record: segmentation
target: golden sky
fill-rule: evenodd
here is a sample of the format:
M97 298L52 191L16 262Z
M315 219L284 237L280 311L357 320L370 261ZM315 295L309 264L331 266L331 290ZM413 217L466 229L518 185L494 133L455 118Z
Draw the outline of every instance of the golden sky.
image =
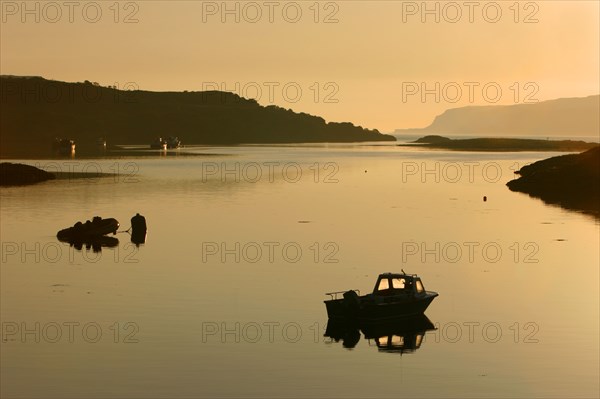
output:
M175 91L223 88L256 99L263 105L274 104L297 111L319 115L330 121L349 121L366 127L389 131L399 128L424 127L446 109L466 105L512 104L563 97L585 96L599 93L600 10L598 1L459 1L455 2L417 1L267 1L153 1L41 2L1 1L0 73L16 75L36 75L63 81L96 81L103 85L115 84L147 90Z

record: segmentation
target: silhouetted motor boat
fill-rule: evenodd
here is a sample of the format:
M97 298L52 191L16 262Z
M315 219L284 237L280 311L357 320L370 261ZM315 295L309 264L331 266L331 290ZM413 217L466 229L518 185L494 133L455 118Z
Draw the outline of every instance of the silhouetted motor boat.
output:
M110 233L116 234L119 227L119 222L113 218L103 219L100 217L94 217L91 223L89 220L84 223L78 222L72 227L61 230L57 233L57 238L62 241L78 240L81 241L90 238L103 236Z
M379 274L373 293L361 296L355 290L325 293L333 298L325 301L328 317L333 318L367 320L378 320L412 316L423 314L438 293L430 291L426 291L420 278L414 274L405 274L402 270L402 274L390 273ZM343 294L343 298L337 298L337 294Z

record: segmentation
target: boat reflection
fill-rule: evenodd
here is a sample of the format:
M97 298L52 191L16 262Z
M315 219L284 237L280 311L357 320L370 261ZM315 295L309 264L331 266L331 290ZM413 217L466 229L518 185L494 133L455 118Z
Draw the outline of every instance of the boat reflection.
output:
M377 347L380 352L398 353L402 354L407 353L411 353L420 348L424 340L426 332L436 329L433 323L424 315L420 315L410 318L397 319L392 321L364 322L361 323L352 321L333 319L329 319L326 329L325 336L331 338L334 342L338 342L342 341L342 345L346 348L351 349L357 345L361 337L361 332L369 342L374 341Z
M119 241L116 237L102 236L94 236L96 237L78 238L58 238L60 242L65 242L70 244L70 246L80 251L84 248L89 251L91 249L94 253L98 253L102 251L102 248L110 248L115 247L119 245Z

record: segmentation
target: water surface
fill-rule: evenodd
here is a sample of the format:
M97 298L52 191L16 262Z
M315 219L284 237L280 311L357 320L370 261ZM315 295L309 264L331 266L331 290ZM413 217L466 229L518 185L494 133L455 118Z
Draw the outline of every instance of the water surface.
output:
M0 272L2 334L1 391L2 397L597 397L599 393L598 303L599 221L508 190L505 184L522 165L557 154L549 153L475 153L437 151L382 145L308 145L304 146L248 146L181 149L181 156L27 161L50 170L110 172L116 176L92 179L65 179L0 191L2 262ZM420 348L409 354L383 352L363 337L352 350L323 336L327 322L323 293L354 288L370 292L379 273L402 270L422 276L426 288L440 293L426 313L438 330L428 332ZM119 246L98 252L76 250L54 238L58 230L96 215L118 218L124 231L136 211L148 218L148 242L136 248L125 233L118 233Z

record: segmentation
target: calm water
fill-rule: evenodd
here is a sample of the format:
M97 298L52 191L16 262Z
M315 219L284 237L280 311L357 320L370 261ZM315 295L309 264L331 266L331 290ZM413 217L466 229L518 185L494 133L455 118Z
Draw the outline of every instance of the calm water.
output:
M30 161L49 170L119 173L109 178L67 179L18 188L1 188L1 397L599 397L599 225L597 219L551 206L505 188L515 169L555 153L483 154L424 150L389 146L330 145L182 149L180 156ZM426 288L440 293L426 313L438 330L428 332L419 350L404 354L379 351L373 340L363 339L351 350L323 335L327 322L324 292L356 288L368 293L379 273L401 269L422 276ZM57 230L95 215L118 218L124 231L137 211L148 219L147 243L136 248L125 233L118 233L119 245L99 252L77 250L55 240Z

